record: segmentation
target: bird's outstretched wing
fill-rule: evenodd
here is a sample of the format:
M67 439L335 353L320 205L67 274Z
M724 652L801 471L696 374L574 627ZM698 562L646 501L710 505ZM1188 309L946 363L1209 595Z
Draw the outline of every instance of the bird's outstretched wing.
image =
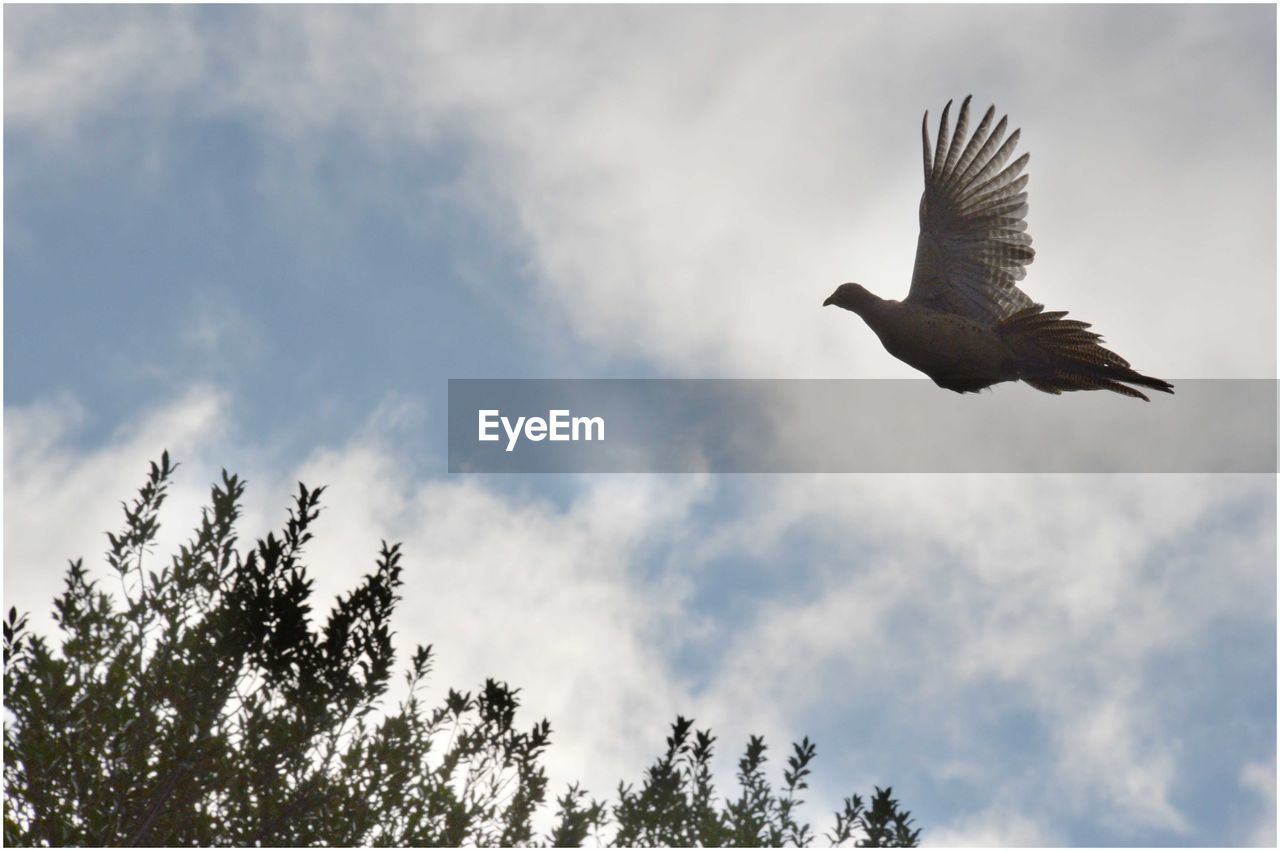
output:
M989 108L966 144L970 97L963 100L954 134L948 137L949 102L942 113L936 150L931 154L927 111L922 129L925 188L920 207L920 229L913 277L907 301L992 324L1034 303L1017 285L1035 254L1026 230L1027 197L1025 187L1030 176L1020 175L1030 155L1024 154L1006 166L1021 132L1017 129L1003 142L1007 116L990 129L995 109Z

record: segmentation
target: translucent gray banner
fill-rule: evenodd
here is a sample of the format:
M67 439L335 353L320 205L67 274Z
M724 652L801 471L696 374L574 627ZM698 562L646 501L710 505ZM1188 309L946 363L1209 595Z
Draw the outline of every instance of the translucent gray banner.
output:
M1176 382L1176 395L1155 394L1149 403L1105 392L1082 392L1053 396L1019 385L1002 385L981 394L957 395L923 380L796 380L450 379L448 391L448 463L453 473L1275 473L1277 454L1277 391L1274 379L1188 380Z

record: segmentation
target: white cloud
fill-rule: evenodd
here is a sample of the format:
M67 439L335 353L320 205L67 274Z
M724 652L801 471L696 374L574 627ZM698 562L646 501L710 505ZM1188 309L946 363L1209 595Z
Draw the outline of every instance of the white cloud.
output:
M954 54L920 38L913 12L860 9L799 13L775 10L726 15L641 15L586 19L571 15L539 23L478 17L474 26L425 23L431 46L423 53L423 78L445 79L448 91L465 93L474 114L465 126L489 154L481 160L487 195L510 212L499 220L524 237L546 296L577 335L605 354L639 355L672 374L785 376L909 374L886 357L866 329L817 305L836 283L855 277L892 296L904 293L912 262L919 186L916 123L921 111L952 95ZM1080 80L1089 100L1059 108L1058 63L1070 53L1075 74L1082 31L1077 13L1001 11L1002 27L993 30L987 15L931 8L929 14L954 25L949 42L979 44L1013 70L1008 77L984 71L964 85L1010 109L1033 155L1032 228L1043 248L1027 284L1034 296L1093 320L1135 361L1177 376L1270 375L1274 353L1273 195L1258 175L1272 172L1270 90L1218 112L1216 132L1237 140L1231 157L1209 157L1191 144L1152 158L1153 140L1190 136L1202 118L1178 86L1152 86L1151 68L1186 64L1185 39L1146 44L1146 61L1131 63L1132 41L1116 53L1099 55L1092 71L1113 91L1142 90L1140 114L1130 98L1100 98L1092 74ZM1187 75L1235 81L1222 46ZM506 38L476 39L474 31L506 26ZM904 78L885 78L885 62L912 69ZM490 77L478 96L459 83L482 76ZM1056 85L1039 91L1044 62Z
M203 456L222 436L227 414L227 397L215 389L199 386L167 405L122 424L105 447L77 450L75 430L90 416L70 397L5 410L4 509L5 600L32 611L32 626L48 629L52 598L61 590L67 560L83 558L87 567L103 564L107 543L104 532L117 530L122 524L119 503L131 498L145 479L147 465L167 449L179 461ZM158 541L157 558L167 559L175 543L184 539L199 518L197 507L204 503L211 471L191 463L169 495L167 511L186 519L178 528L169 527ZM114 587L115 577L103 577L104 587Z
M522 688L525 725L547 716L556 732L548 761L557 785L580 777L602 796L623 776L635 776L660 747L667 726L690 702L664 655L666 624L682 614L674 600L666 605L641 568L653 541L677 538L691 507L708 491L707 479L592 478L568 506L520 498L471 478L414 481L386 438L411 411L393 403L376 410L365 430L345 445L314 452L298 469L280 469L263 446L237 450L250 463L238 471L250 484L239 533L246 542L282 524L286 499L298 480L328 487L314 542L308 547L318 613L373 567L380 538L403 542L406 596L396 617L401 658L418 642L436 646L435 693L442 697L446 686L471 691L491 676ZM119 527L119 502L140 485L148 462L166 445L183 465L161 518L165 528L154 557L165 560L196 522L222 450L218 425L227 415L226 397L205 389L140 416L107 445L87 452L74 447L73 428L81 414L73 402L7 410L5 602L34 613L33 626L48 633L53 624L45 615L61 585L66 557L80 555L110 591L115 579L103 573L104 531Z
M1194 477L868 476L819 478L783 477L716 535L713 546L759 554L789 572L806 563L787 553L793 541L804 540L820 554L802 572L816 586L797 602L761 602L753 627L736 633L711 691L729 707L773 707L780 717L804 717L817 708L858 715L889 706L904 729L930 730L957 759L981 757L969 782L1009 800L1025 817L1051 824L1065 813L1086 813L1119 829L1152 828L1178 832L1189 826L1172 799L1183 765L1177 738L1159 719L1168 713L1149 668L1164 654L1193 652L1213 625L1228 620L1272 623L1274 533L1268 517L1199 532L1189 552L1189 532L1231 507L1269 503L1269 482L1261 477ZM1034 783L973 739L989 706L974 696L985 693L997 703L1024 709L1044 728L1046 763L1038 766ZM847 683L849 687L813 690L814 682ZM967 834L970 825L943 825ZM927 761L948 764L935 753Z
M876 8L754 9L411 9L239 10L215 27L195 27L195 12L154 13L144 36L132 16L95 28L36 26L21 15L9 42L41 47L13 51L8 89L18 127L75 127L140 87L266 128L281 141L282 163L307 163L331 128L357 129L376 153L452 141L466 152L462 182L448 193L489 215L494 228L527 254L542 310L527 321L567 328L566 363L580 363L583 342L600 358L638 358L669 374L803 377L908 375L854 319L818 306L835 284L853 277L892 297L905 292L914 251L919 113L969 91L1008 110L1032 154L1031 229L1040 251L1026 285L1034 297L1090 319L1140 368L1177 377L1266 376L1274 374L1274 179L1273 136L1274 85L1258 69L1268 50L1250 23L1269 14L1264 9ZM176 71L138 82L139 69L172 66L158 44L188 45L186 54L215 60L178 62ZM1160 37L1117 41L1110 30L1132 24ZM116 70L94 76L91 90L72 69L101 66Z
M1138 367L1167 376L1271 375L1274 368L1274 178L1274 88L1254 80L1247 36L1222 24L1242 11L1106 11L1172 21L1166 37L1113 43L1098 11L1054 9L415 9L235 10L211 36L185 8L93 17L24 8L6 12L6 115L11 129L68 141L124 101L145 96L159 112L184 106L263 126L304 167L329 129L359 127L374 152L448 141L466 150L460 184L448 188L525 252L542 311L527 319L561 331L568 368L633 358L671 375L811 376L908 375L854 319L818 307L833 285L850 278L899 296L909 278L919 184L916 136L920 110L967 91L1008 108L1033 156L1031 228L1041 252L1026 284L1034 296L1093 321ZM751 731L791 738L796 717L891 706L896 723L940 726L938 766L963 767L975 787L1001 790L991 808L937 827L937 841L1028 844L1062 841L1053 826L1085 810L1171 831L1185 827L1170 790L1186 766L1143 684L1155 655L1194 648L1222 618L1274 624L1274 526L1195 525L1223 508L1275 496L1251 477L771 477L726 517L692 519L720 487L702 480L590 479L565 506L478 479L413 480L377 417L367 432L286 469L266 450L237 450L251 481L247 534L276 526L293 478L331 485L313 554L321 594L337 593L371 565L379 536L405 541L407 571L401 642L436 641L439 684L463 687L492 674L523 687L529 719L548 714L557 730L556 768L604 793L619 776L635 776L677 711L715 727L729 752ZM98 555L120 500L164 444L189 463L167 516L179 531L191 523L216 464L225 399L207 389L140 418L102 449L80 452L68 437L81 413L71 401L6 411L6 597L46 607L66 555ZM967 703L975 682L1028 709L1047 732L1045 779L1037 785L967 744L984 708ZM717 624L692 598L709 563L758 558L807 580L802 595L758 602L732 625ZM682 681L672 657L691 641L719 642L723 661L698 688Z
M205 39L187 14L174 10L86 9L72 16L53 8L31 7L12 11L6 18L5 57L5 122L11 132L38 132L46 142L70 143L97 118L146 102L164 117L171 115L175 99L187 96L192 87L200 87L202 75L207 72Z
M373 531L404 543L406 588L398 624L402 643L433 643L437 651L435 685L471 688L490 675L523 688L527 724L545 715L557 733L550 759L560 781L580 775L601 795L623 775L633 775L660 743L665 727L687 700L663 653L663 628L677 612L656 596L641 570L651 540L677 536L691 506L707 488L704 481L673 486L654 479L592 479L567 507L506 495L502 487L467 478L414 482L401 474L390 446L360 442L314 455L299 474L304 480L328 483L327 508L311 552L316 565L369 564ZM354 570L342 570L327 583L349 582Z
M1241 771L1240 784L1243 789L1256 795L1259 808L1259 814L1247 836L1243 840L1244 844L1256 847L1275 847L1277 842L1276 789L1276 767L1274 759L1267 763L1261 762L1247 764Z
M404 541L406 572L397 646L431 642L438 648L435 686L468 688L493 675L524 689L527 722L546 715L558 732L550 763L557 781L580 778L600 795L644 768L676 713L694 716L720 734L724 776L748 733L765 733L777 760L803 723L891 711L889 731L930 730L928 752L888 752L874 739L825 742L811 800L813 820L824 829L838 795L888 781L920 762L987 794L1001 806L950 823L933 821L902 787L897 790L940 841L1057 842L1057 825L1084 812L1119 829L1187 827L1170 793L1186 766L1152 688L1150 665L1160 654L1193 652L1216 622L1272 622L1271 598L1253 592L1273 585L1274 533L1268 525L1208 525L1190 542L1185 531L1230 508L1269 498L1262 477L883 477L767 477L769 487L730 488L707 478L590 477L563 503L515 489L503 478L415 479L397 458L395 432L422 412L391 400L349 442L313 452L299 467L282 467L263 446L238 447L251 488L241 531L246 540L280 524L286 496L297 479L330 486L310 554L320 607L372 566L379 538ZM46 609L68 554L101 565L101 530L117 526L116 507L163 444L187 464L166 513L162 558L193 522L217 465L228 402L220 393L204 390L140 416L104 448L79 451L70 439L78 413L72 402L6 411L6 599L23 607ZM749 559L778 572L777 586L795 592L751 599L733 619L703 599L707 568ZM1044 731L1035 783L1007 753L979 741L993 701L1025 711ZM691 680L676 660L691 647L715 648L708 670ZM855 778L838 768L854 755L863 765ZM708 516L701 507L732 493L733 499Z
M1014 808L996 806L986 808L976 814L959 819L954 823L932 831L921 838L925 847L954 847L977 848L1010 847L1041 847L1065 844L1061 837L1048 832L1032 818Z

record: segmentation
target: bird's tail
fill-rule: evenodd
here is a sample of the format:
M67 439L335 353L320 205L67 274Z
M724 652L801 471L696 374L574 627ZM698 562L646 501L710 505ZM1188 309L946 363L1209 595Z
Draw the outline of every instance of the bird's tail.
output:
M1037 389L1052 394L1081 390L1107 390L1149 401L1145 394L1126 385L1131 384L1173 394L1173 385L1163 380L1144 375L1132 369L1127 361L1101 345L1102 336L1089 330L1089 323L1064 319L1065 311L1045 312L1042 305L1033 305L1014 313L999 322L998 328L1005 341L1017 355L1019 378Z

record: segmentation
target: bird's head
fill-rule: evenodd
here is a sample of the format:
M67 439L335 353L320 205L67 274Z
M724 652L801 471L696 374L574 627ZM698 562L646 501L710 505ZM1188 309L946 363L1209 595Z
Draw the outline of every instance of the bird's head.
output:
M833 305L856 312L861 313L864 307L877 298L858 283L845 283L839 287L823 302L823 306Z

